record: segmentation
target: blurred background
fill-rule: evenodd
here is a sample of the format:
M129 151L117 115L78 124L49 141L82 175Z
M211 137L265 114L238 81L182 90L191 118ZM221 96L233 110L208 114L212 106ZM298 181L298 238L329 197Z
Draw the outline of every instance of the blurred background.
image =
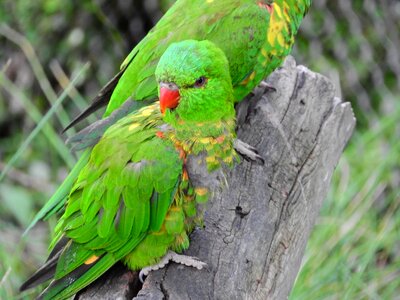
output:
M52 0L1 0L0 8L0 171L8 170L7 175L0 179L0 299L31 299L37 290L18 295L17 288L46 258L50 229L56 221L41 223L24 238L22 234L34 215L61 182L76 160L75 154L71 154L63 141L72 131L65 136L60 135L61 130L117 71L124 57L157 21L173 1L145 0L120 0L116 1L96 0L72 1ZM330 192L309 242L302 267L290 299L400 299L400 61L400 2L396 0L315 0L309 14L303 23L293 53L297 62L331 78L338 87L338 93L343 99L352 103L358 122L357 128L337 167ZM44 122L43 117L60 98L65 100L48 121ZM40 130L34 130L39 123Z

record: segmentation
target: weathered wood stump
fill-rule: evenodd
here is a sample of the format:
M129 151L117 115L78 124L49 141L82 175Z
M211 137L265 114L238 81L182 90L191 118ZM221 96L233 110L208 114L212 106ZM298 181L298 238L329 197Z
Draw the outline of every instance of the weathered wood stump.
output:
M328 79L301 66L296 66L294 59L289 57L283 66L268 78L268 84L277 90L260 87L244 102L238 106L238 137L258 149L265 161L263 166L243 161L225 176L228 187L223 189L217 188L207 207L204 229L195 231L191 236L191 245L186 254L198 257L208 264L208 268L202 271L172 263L165 268L149 275L141 288L137 283L137 274L119 268L117 272L112 270L81 294L78 299L165 299L287 299L297 275L309 236L328 190L332 175L342 152L354 129L355 121L350 104L341 102L335 95L334 88Z

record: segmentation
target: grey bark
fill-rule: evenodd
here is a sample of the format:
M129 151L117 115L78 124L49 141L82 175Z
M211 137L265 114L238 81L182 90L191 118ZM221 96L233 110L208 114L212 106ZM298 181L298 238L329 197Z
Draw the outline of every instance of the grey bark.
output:
M238 106L238 137L258 149L265 162L264 166L243 161L221 179L226 188L215 188L212 199L208 203L205 218L205 228L195 231L191 236L191 244L186 254L198 257L209 265L207 269L199 270L171 263L165 269L150 273L138 294L134 291L132 282L125 284L130 298L137 294L136 299L287 299L299 270L306 244L328 190L332 175L342 152L354 129L355 120L350 104L341 102L335 95L334 87L328 79L301 66L297 66L293 58L289 57L281 68L271 75L267 82L276 91L261 86L245 101ZM102 295L104 299L114 299L120 285L111 286L107 283ZM86 294L104 287L104 280L100 279L94 286L90 287L82 299L93 299ZM115 281L126 279L127 270L123 276L117 274Z

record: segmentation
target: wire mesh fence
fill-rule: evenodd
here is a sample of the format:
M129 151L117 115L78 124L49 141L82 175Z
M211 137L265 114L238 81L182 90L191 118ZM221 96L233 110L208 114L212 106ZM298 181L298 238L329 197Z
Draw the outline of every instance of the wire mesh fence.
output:
M333 70L337 70L344 99L352 101L356 109L359 125L371 125L370 121L382 113L390 112L400 97L400 35L400 2L395 0L357 0L353 1L341 0L335 1L315 0L308 16L303 23L295 48L294 55L302 62L314 69L323 73L330 74Z

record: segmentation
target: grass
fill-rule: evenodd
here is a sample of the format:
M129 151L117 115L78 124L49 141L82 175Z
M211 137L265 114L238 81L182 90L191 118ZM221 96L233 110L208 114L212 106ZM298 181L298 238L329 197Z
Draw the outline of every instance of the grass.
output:
M400 175L400 141L398 137L400 118L400 105L392 115L381 119L374 130L355 133L338 166L333 179L329 195L325 202L319 219L309 241L301 270L290 298L294 300L309 299L400 299L400 191L399 187Z
M63 90L58 97L54 90L49 86L49 82L29 42L5 25L0 23L0 34L11 40L17 35L18 41L17 45L22 49L33 70L36 78L43 90L44 95L51 103L51 108L44 114L34 105L31 94L22 90L4 75L8 64L0 72L0 88L15 98L35 127L27 135L21 132L2 142L2 152L7 155L7 163L0 162L0 285L0 299L31 299L38 294L39 289L28 291L20 295L17 290L20 285L46 258L48 241L50 237L50 230L54 225L39 224L28 236L22 238L22 233L32 219L35 211L44 204L54 190L54 181L58 185L61 179L54 175L58 173L65 164L71 169L76 161L63 140L53 127L54 115L61 124L70 122L63 113L62 102L69 96L78 107L82 107L82 98L74 87L77 80L81 80L88 68L88 64L84 65L72 81L63 74L62 81ZM41 173L49 173L42 179ZM38 164L40 168L29 168ZM58 73L62 71L59 66ZM51 179L53 175L57 180Z

